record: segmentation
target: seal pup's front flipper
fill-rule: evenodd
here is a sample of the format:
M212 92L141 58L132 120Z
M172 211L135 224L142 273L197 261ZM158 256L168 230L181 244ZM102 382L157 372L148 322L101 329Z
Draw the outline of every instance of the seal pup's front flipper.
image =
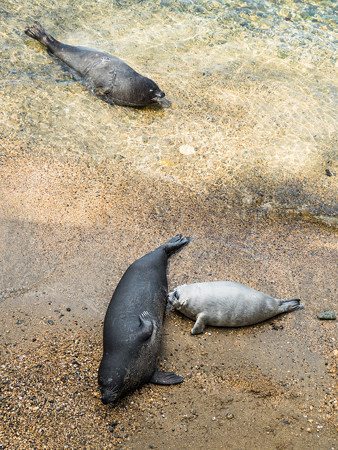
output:
M156 370L155 371L150 380L150 382L154 384L165 385L171 385L180 383L184 381L184 378L178 375L173 372L163 372Z
M197 315L197 319L195 323L193 329L192 327L191 334L193 334L194 335L203 333L205 328L206 322L206 316L204 313L200 313Z

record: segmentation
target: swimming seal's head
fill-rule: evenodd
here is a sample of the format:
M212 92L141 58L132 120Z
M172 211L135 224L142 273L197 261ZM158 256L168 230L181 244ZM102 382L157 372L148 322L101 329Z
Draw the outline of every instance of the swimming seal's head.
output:
M158 86L155 82L148 78L136 73L133 78L120 80L118 92L115 88L109 93L107 95L116 105L126 106L140 107L159 102L166 95Z
M135 89L137 92L135 98L138 98L138 104L142 105L146 105L150 103L159 102L159 100L165 96L165 94L158 86L154 81L146 77L142 76L136 84Z

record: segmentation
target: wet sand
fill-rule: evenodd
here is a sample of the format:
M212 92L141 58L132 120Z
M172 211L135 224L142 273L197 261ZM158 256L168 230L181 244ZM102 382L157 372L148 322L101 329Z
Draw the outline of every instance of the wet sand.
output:
M316 449L337 449L337 321L319 321L315 316L322 311L337 308L337 242L334 229L296 217L229 205L166 180L157 180L139 172L121 157L94 163L90 156L60 158L52 149L45 149L45 156L27 147L23 142L3 139L1 143L1 213L0 217L2 266L1 280L1 426L0 443L3 448L143 448ZM97 372L102 350L102 321L114 288L129 264L179 232L193 237L193 241L170 261L168 273L169 287L199 281L225 279L241 282L277 297L300 297L305 308L255 326L236 329L217 329L209 326L204 335L190 336L193 322L172 311L167 313L160 366L185 376L184 384L170 387L147 385L123 400L114 408L102 405L97 387Z

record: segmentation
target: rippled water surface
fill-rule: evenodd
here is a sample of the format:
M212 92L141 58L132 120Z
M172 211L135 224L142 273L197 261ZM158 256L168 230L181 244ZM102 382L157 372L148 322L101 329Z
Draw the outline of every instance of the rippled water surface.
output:
M134 1L82 0L75 3L71 1L8 0L0 2L1 26L1 73L0 120L3 136L10 139L16 139L42 152L53 152L60 158L89 153L96 161L114 157L117 164L129 164L146 176L159 177L186 185L228 205L254 206L264 210L285 209L313 215L331 221L336 211L337 173L336 159L337 138L336 131L337 115L335 63L335 14L333 1L227 1L188 0ZM93 47L120 57L139 72L153 79L165 92L171 106L163 107L153 106L135 109L108 105L91 94L70 70L51 57L39 43L26 36L23 31L37 19L56 38L69 44Z

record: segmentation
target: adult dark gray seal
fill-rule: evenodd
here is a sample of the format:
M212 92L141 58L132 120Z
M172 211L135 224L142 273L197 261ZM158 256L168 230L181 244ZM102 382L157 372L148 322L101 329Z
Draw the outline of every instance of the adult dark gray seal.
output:
M160 90L156 83L150 79L141 75L120 59L107 53L87 48L68 45L60 42L47 33L39 23L35 22L33 26L26 28L25 33L42 44L47 47L48 52L58 58L81 76L89 88L98 96L109 102L113 102L118 105L127 106L143 106L157 102L166 95Z
M206 325L225 327L237 327L251 325L261 322L279 314L304 308L299 299L291 299L285 300L277 299L239 283L228 281L216 281L214 282L197 283L188 285L183 285L176 288L169 294L168 299L169 303L176 309L188 317L196 321L191 333L196 334L203 333Z
M185 380L181 377L171 372L161 372L157 370L157 361L160 349L163 322L167 299L168 291L166 270L169 256L189 242L191 238L182 238L180 234L168 242L134 262L124 274L115 290L105 316L103 335L103 356L99 369L98 380L104 404L116 401L120 397L148 382L165 385L176 384Z

